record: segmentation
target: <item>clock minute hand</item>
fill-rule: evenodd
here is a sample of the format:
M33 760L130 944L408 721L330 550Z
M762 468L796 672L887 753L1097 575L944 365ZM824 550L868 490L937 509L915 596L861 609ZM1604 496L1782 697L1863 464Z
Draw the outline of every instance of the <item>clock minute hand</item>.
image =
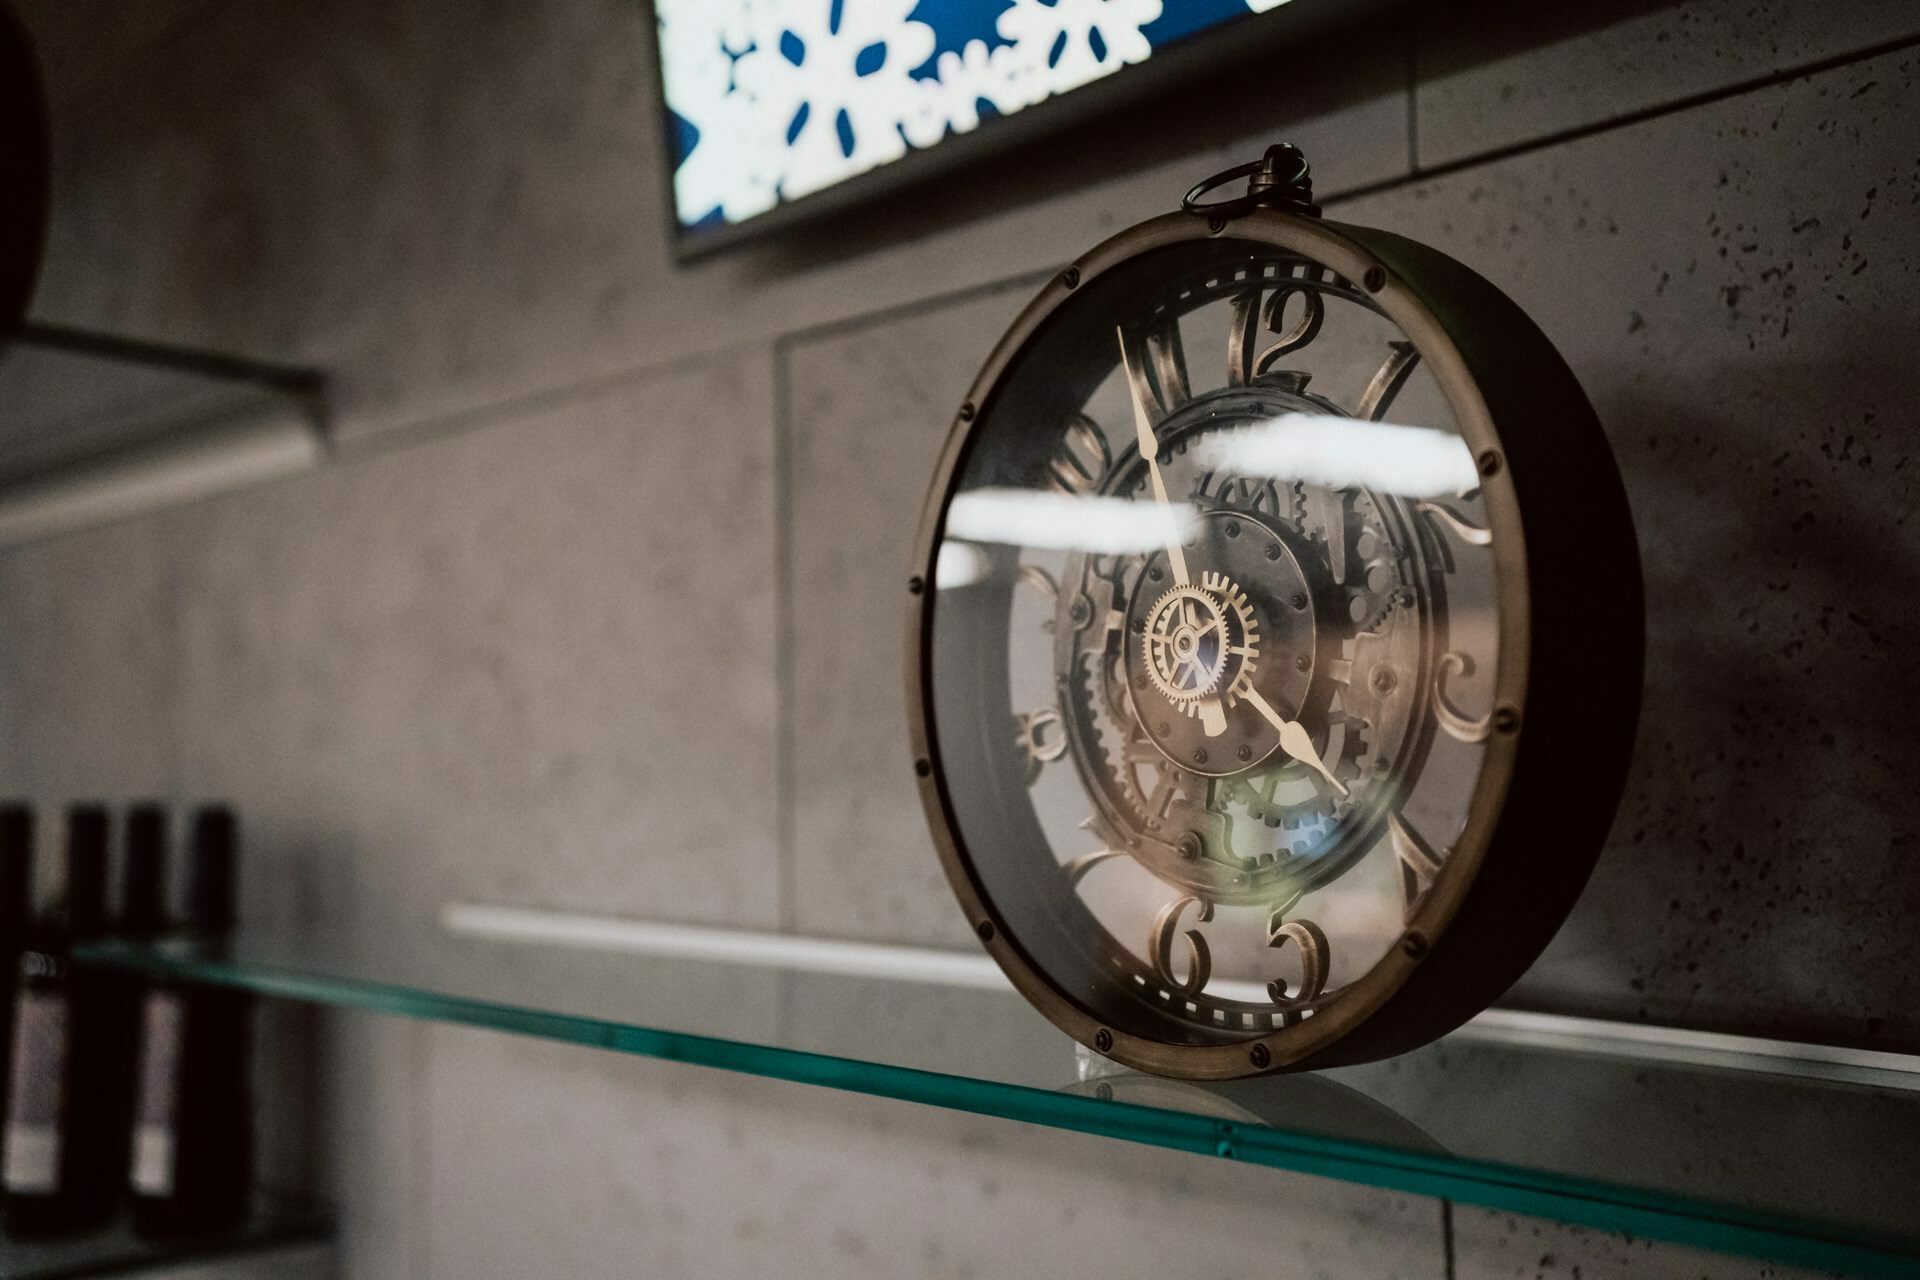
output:
M1170 567L1178 586L1190 585L1189 573L1171 516L1171 502L1157 461L1158 443L1128 352L1124 332L1116 327L1122 363L1134 412L1137 448L1148 469L1152 491L1161 510L1168 515L1169 537L1167 552Z
M1167 516L1168 534L1167 555L1170 569L1178 586L1189 586L1191 580L1172 514L1172 506L1157 459L1158 443L1145 403L1140 382L1132 365L1123 329L1116 327L1122 366L1134 412L1137 448L1148 469L1151 487L1160 510ZM1203 730L1208 737L1218 737L1226 731L1225 710L1218 695L1212 695L1202 700L1198 708Z
M1287 754L1317 770L1343 796L1348 795L1348 788L1335 777L1313 746L1310 735L1300 722L1283 718L1250 683L1242 696L1279 731L1281 747Z

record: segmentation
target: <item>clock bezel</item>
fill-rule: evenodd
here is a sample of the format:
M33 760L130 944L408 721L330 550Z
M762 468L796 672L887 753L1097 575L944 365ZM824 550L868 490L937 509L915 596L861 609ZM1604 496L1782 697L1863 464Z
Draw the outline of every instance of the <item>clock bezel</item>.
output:
M920 793L947 877L983 944L1022 995L1076 1040L1127 1066L1171 1077L1219 1079L1369 1060L1414 1048L1479 1013L1517 979L1560 925L1591 870L1612 820L1630 751L1639 693L1643 622L1638 559L1623 487L1601 428L1570 370L1537 326L1493 285L1435 249L1383 232L1260 207L1231 218L1170 214L1122 231L1056 274L997 343L955 417L923 507L911 574L907 662L909 722ZM1156 249L1217 237L1313 258L1364 290L1416 347L1453 410L1458 430L1480 464L1498 607L1493 726L1463 829L1392 950L1313 1018L1227 1045L1176 1045L1134 1035L1100 1021L1061 992L1006 931L978 884L944 782L932 720L930 640L937 595L930 588L946 510L969 449L993 414L995 396L1017 352L1089 283Z

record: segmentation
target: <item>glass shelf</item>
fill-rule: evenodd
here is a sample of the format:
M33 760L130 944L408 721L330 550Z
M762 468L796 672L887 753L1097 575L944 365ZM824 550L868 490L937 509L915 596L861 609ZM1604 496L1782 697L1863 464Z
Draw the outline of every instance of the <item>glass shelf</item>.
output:
M0 1280L82 1280L86 1277L132 1275L155 1269L180 1267L296 1246L323 1243L331 1238L330 1218L320 1209L306 1202L261 1196L241 1227L214 1237L164 1242L146 1241L135 1235L124 1217L97 1231L67 1238L28 1242L0 1240Z
M1010 990L856 976L774 964L725 963L426 933L411 937L243 935L225 944L100 942L78 952L84 963L369 1011L460 1023L1009 1118L1860 1276L1919 1276L1920 1090L1500 1043L1461 1034L1386 1063L1205 1087L1113 1071L1066 1040Z

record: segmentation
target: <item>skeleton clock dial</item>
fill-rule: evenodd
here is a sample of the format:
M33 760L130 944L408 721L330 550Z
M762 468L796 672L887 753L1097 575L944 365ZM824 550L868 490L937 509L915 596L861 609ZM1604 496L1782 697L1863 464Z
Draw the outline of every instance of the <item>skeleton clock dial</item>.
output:
M922 792L951 883L980 936L1020 989L1063 1028L1102 1053L1147 1070L1209 1079L1354 1061L1408 1049L1473 1015L1516 978L1568 911L1604 836L1624 768L1639 680L1640 595L1632 532L1610 452L1576 383L1540 332L1493 287L1444 255L1389 234L1320 221L1299 153L1278 147L1224 177L1249 176L1248 195L1171 214L1124 232L1066 269L1014 324L963 405L931 490L912 587L910 701Z

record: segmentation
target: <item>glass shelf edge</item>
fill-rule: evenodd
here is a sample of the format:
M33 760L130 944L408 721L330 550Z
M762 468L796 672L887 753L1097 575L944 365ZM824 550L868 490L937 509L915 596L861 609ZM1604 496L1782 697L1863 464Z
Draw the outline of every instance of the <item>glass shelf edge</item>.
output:
M240 1227L224 1235L175 1241L150 1241L134 1236L126 1218L80 1236L30 1241L0 1241L0 1280L90 1280L94 1277L198 1274L232 1261L258 1258L290 1250L335 1246L338 1238L335 1214L314 1202L256 1189L254 1208Z
M1005 1119L1532 1216L1789 1265L1840 1272L1864 1280L1913 1280L1920 1275L1920 1255L1899 1243L1837 1238L1819 1224L1794 1222L1662 1194L1660 1204L1623 1185L1452 1157L1438 1158L1109 1100L800 1050L524 1008L414 988L205 959L181 960L111 939L75 948L75 961L150 977L233 988L268 997L468 1026Z
M653 959L693 958L716 964L771 966L814 973L1012 991L1012 985L986 952L801 936L566 911L455 900L443 904L438 921L448 936L488 942L552 946L577 951L613 952ZM1920 1092L1920 1055L1646 1023L1498 1007L1486 1010L1449 1035L1451 1039L1522 1048L1588 1054L1668 1066L1681 1065Z

